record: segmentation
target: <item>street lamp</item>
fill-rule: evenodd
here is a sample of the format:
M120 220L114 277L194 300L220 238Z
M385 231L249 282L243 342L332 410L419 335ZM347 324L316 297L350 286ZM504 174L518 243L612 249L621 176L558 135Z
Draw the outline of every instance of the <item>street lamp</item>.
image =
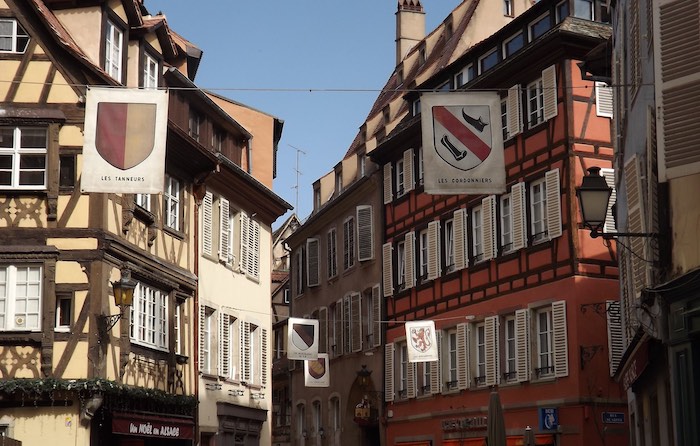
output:
M106 335L122 317L126 307L132 306L134 292L137 282L131 278L131 271L127 268L121 269L121 276L120 280L111 282L115 303L120 309L120 313L113 315L98 315L98 321L101 334Z

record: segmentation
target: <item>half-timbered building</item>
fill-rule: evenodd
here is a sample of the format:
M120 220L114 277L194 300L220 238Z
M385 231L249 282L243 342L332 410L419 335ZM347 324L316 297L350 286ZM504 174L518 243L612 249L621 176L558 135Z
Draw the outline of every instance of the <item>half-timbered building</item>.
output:
M537 444L601 444L625 441L625 430L603 414L626 412L625 398L611 374L620 356L620 318L614 302L618 300L618 272L614 247L592 240L582 228L575 191L588 167L599 167L607 177L612 177L611 95L607 86L583 79L577 64L587 52L610 36L611 31L601 2L569 1L541 1L434 73L422 76L422 65L443 54L439 46L428 39L417 44L387 83L387 91L411 90L391 100L379 98L374 110L388 123L370 155L383 171L384 228L382 289L387 322L386 329L384 388L387 445L482 444L486 435L488 396L496 390L502 400L508 444L521 444L527 425L533 430ZM502 195L428 195L423 188L424 173L419 91L434 91L495 91L501 95L501 122L493 123L503 135L507 188ZM407 356L406 321L432 320L436 324L439 361L410 363Z

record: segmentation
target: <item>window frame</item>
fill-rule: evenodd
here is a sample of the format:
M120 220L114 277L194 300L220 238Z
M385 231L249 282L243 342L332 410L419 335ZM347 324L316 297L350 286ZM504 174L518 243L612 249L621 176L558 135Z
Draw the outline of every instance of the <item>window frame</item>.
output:
M0 296L0 301L4 301L5 312L0 315L4 322L0 327L0 331L9 332L41 332L42 324L44 292L43 281L44 267L40 264L34 263L0 264L0 284L4 284L5 294ZM29 289L37 289L31 296L26 291L24 298L17 295L19 286ZM27 311L17 313L18 298L25 301L24 307ZM25 270L27 279L23 282L18 282L20 270ZM29 311L29 299L35 302L35 311ZM36 319L36 324L31 326L27 325L30 316ZM21 326L16 325L18 318L22 318Z
M334 227L328 230L326 238L327 269L327 278L330 279L334 278L338 275L337 260L337 229Z
M164 291L146 284L142 282L138 282L134 291L134 297L133 304L130 308L131 315L130 326L130 338L132 343L162 351L169 351L169 335L168 331L169 327L168 306L169 308L169 294ZM153 340L148 339L152 334Z
M530 183L529 189L530 195L530 236L533 244L541 243L548 240L547 211L547 201L546 178L544 177ZM537 194L536 189L538 189L541 199L536 201ZM537 220L538 214L541 218Z
M406 285L405 275L406 276L405 240L401 240L397 242L396 252L397 258L397 288L402 291Z
M165 185L163 195L163 214L164 212L163 225L167 228L178 232L182 231L181 223L182 197L182 184L180 180L171 175L166 173L165 178ZM172 208L174 205L174 213Z
M406 192L404 173L404 161L402 157L401 159L397 160L394 167L395 175L395 180L396 194L397 198L403 196Z
M551 16L549 12L546 12L532 21L528 23L528 42L532 42L543 35L552 28ZM539 33L535 33L536 26L543 22L546 18L548 20L548 24L547 28Z
M501 254L507 254L513 252L513 221L512 198L511 192L499 196L499 216L500 242ZM509 228L510 229L506 232L505 228ZM506 208L505 202L508 203Z
M457 73L455 74L454 79L455 88L459 88L465 85L475 78L474 63L470 63L465 66Z
M586 20L592 21L596 21L595 6L595 0L574 0L574 7L573 16L579 18ZM579 7L585 8L586 12L591 16L585 15L578 15L579 11Z
M400 371L399 376L398 395L399 399L407 399L408 383L408 367L409 367L407 346L406 341L398 345L399 361L399 369Z
M513 0L504 0L503 6L504 6L503 12L505 17L513 17Z
M503 58L505 59L515 54L524 48L527 44L525 33L521 30L503 41L502 47L503 49ZM509 43L514 42L518 38L522 38L522 45L511 52L508 48Z
M428 261L429 253L429 242L428 229L426 228L419 231L418 237L419 257L418 255L419 265L419 278L421 282L427 279L428 275L429 259Z
M503 377L506 382L515 382L517 379L517 356L516 333L515 315L506 316L504 323L504 362L505 364Z
M12 134L12 138L11 147L0 147L0 156L5 157L10 157L11 165L9 168L2 169L2 172L9 172L9 184L0 184L0 190L46 190L48 186L48 178L49 168L48 164L49 140L49 132L47 127L35 126L21 126L1 125L0 130L10 130ZM44 143L44 147L22 147L23 131L30 132L34 130L43 131ZM43 182L40 184L22 184L22 174L30 174L43 171ZM22 168L22 160L24 157L37 159L43 154L43 170L33 166L29 168Z
M475 358L474 363L475 367L474 369L475 373L474 380L477 387L481 387L486 385L486 327L485 322L479 322L474 325L474 332Z
M144 48L141 75L141 84L144 89L158 89L159 85L160 69L160 60L156 57L148 50Z
M450 273L456 270L455 259L455 248L454 225L454 218L451 218L444 221L443 225L444 243L444 260L446 273Z
M103 37L104 45L104 69L106 73L120 83L123 81L124 61L126 36L126 32L123 27L119 26L112 17L106 19L105 24L105 33ZM116 56L113 51L117 52ZM117 44L115 40L119 42Z
M446 354L447 352L447 366L445 371L446 379L445 388L448 390L458 390L458 371L459 367L457 357L457 328L452 329L447 330L444 337L447 343Z
M544 86L542 76L527 84L526 92L527 114L527 120L528 128L532 128L545 122L544 113L545 113L544 106Z
M54 331L59 332L70 332L72 324L74 311L73 312L74 302L74 297L72 293L56 293L55 314L55 320ZM61 304L64 302L68 302L68 307L67 309ZM67 319L67 323L65 323L65 319Z
M485 52L483 55L478 58L478 74L480 75L495 67L501 61L499 52L497 47L495 47L490 50ZM496 58L496 59L492 65L485 68L485 61L489 59L494 53Z
M201 136L201 129L203 120L201 115L198 111L193 108L190 108L188 114L188 135L193 139L199 143Z
M0 24L3 22L9 22L13 25L9 35L0 36L0 38L10 38L10 49L5 50L0 48L0 54L24 54L29 45L31 38L24 28L16 18L2 17L0 20ZM23 43L23 49L19 50L20 38L26 38L26 42ZM20 29L24 34L20 34Z
M538 367L535 369L535 373L538 378L554 376L555 372L554 365L554 348L553 340L554 332L553 328L552 307L550 306L536 310L536 329L537 339L536 343L537 351L537 363ZM543 327L542 323L544 315L547 327ZM543 335L545 338L545 346L547 350L543 350Z
M470 210L471 224L471 237L472 235L471 253L474 263L482 262L484 257L483 234L482 220L483 216L483 211L482 204L474 207Z
M355 264L355 238L355 229L354 216L348 216L343 223L343 261L344 271L351 269Z

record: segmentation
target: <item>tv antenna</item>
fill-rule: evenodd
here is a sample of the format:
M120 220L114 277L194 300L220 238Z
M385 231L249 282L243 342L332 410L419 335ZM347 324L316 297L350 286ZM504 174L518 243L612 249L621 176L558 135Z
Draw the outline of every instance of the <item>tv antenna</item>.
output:
M287 144L291 147L296 150L296 165L294 170L296 175L296 183L292 188L296 190L296 194L295 211L298 215L299 211L298 207L299 205L299 176L303 174L299 169L299 158L300 154L306 155L306 152L303 150L290 144Z

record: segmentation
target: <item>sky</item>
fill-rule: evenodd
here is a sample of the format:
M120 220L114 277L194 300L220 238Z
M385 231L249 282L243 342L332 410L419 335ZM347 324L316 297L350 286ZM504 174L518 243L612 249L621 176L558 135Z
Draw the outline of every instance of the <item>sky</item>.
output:
M331 170L341 160L368 114L374 101L395 67L395 18L397 0L200 0L143 0L150 13L164 13L171 28L204 51L195 81L198 87L212 91L282 119L284 126L278 152L277 176L272 190L289 203L302 221L312 212L312 184ZM421 0L426 16L426 34L436 28L462 0ZM276 221L272 228L277 228L291 213L287 213Z

